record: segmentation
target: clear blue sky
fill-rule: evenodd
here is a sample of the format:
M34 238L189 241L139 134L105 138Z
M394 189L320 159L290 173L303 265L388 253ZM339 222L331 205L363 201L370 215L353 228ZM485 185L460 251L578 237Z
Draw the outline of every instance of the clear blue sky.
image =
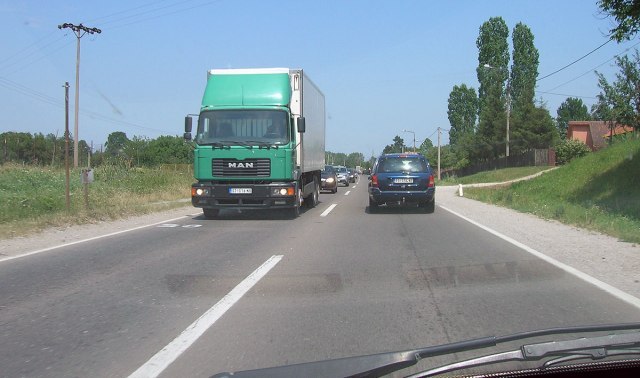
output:
M73 107L75 75L76 37L68 30L58 30L57 25L67 22L103 29L100 35L86 35L81 39L80 110L79 136L98 149L112 131L124 131L129 138L139 136L182 135L185 114L198 112L208 68L284 67L303 68L325 94L327 107L327 149L334 152L377 154L399 134L410 146L413 136L402 129L415 130L418 143L429 136L436 143L436 127L448 129L447 100L452 87L463 83L478 89L475 69L479 63L476 42L481 24L494 16L502 16L511 30L519 21L531 27L540 56L539 77L557 70L604 43L613 22L600 14L595 0L479 1L426 1L303 0L281 1L253 0L128 0L96 1L0 0L0 32L4 37L0 53L0 131L20 131L64 134L64 81L70 82L70 102ZM580 96L589 108L599 92L594 67L612 81L616 72L612 58L639 43L635 40L620 44L613 41L572 66L539 82L537 98L543 100L554 118L558 107L568 96ZM69 126L73 132L73 108ZM442 142L449 142L445 131Z

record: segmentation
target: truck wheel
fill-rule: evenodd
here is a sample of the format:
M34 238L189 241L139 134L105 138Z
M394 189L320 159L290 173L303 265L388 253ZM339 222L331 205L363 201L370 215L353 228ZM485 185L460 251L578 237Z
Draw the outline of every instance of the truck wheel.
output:
M303 193L301 188L298 189L298 194L296 197L296 206L295 206L290 210L290 214L291 218L295 219L295 218L299 217L300 213L300 209L303 203Z
M317 181L314 177L314 188L313 193L308 196L305 200L305 204L307 208L312 208L316 206L319 202L319 186Z
M203 212L205 219L216 219L219 214L219 209L205 209L207 208L203 209Z

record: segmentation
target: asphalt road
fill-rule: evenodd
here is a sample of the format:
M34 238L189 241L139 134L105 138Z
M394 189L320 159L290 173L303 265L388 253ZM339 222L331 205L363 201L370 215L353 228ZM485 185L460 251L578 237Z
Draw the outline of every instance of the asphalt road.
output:
M368 214L365 180L357 185L339 189L337 194L321 194L321 203L292 221L283 214L223 211L218 220L206 220L199 215L0 262L0 375L8 377L50 377L73 376L126 377L137 371L141 376L204 377L217 373L428 346L490 335L561 326L640 321L638 308L622 301L439 207L433 215L407 208L381 208L378 213ZM238 295L238 285L250 279L245 295ZM264 266L260 274L251 273Z

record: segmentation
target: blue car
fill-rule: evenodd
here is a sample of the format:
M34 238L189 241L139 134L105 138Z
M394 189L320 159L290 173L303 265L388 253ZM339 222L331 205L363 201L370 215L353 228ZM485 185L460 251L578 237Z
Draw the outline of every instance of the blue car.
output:
M435 209L435 187L433 171L428 161L423 155L416 153L396 153L394 154L383 154L377 160L372 170L368 187L369 199L369 212L375 212L379 205L388 204L415 204L427 213L433 213Z

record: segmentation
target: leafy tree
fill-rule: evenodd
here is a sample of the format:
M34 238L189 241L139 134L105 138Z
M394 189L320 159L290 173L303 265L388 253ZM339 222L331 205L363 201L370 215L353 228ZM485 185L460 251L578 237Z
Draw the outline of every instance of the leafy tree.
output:
M614 28L610 30L610 36L618 42L632 39L640 29L640 0L600 0L598 3L600 7L605 14L614 18L617 24Z
M478 91L479 103L479 121L476 141L477 149L473 150L476 158L484 159L497 157L503 149L499 146L504 144L506 135L505 118L503 114L505 110L504 91L508 73L509 54L507 41L509 30L504 20L500 17L494 17L482 24L476 43L479 50L478 60L479 64L476 70L480 86Z
M518 23L513 30L513 62L511 70L510 91L511 104L512 114L517 115L520 110L528 107L534 104L535 89L536 81L538 75L539 53L534 44L534 36L530 29L522 23Z
M510 150L517 154L532 149L539 149L548 148L554 145L558 139L558 133L552 118L547 109L528 104L527 103L526 108L520 110L515 116L513 120L514 127L511 133Z
M186 143L182 137L176 136L161 136L156 139L150 141L147 148L148 160L148 165L173 164L182 164L191 162L193 153L190 145Z
M560 138L564 140L566 137L569 121L582 121L589 120L591 118L586 105L578 98L569 97L558 107L557 112L556 123Z
M399 136L395 136L393 140L394 143L390 145L385 146L383 153L400 153L404 151L406 147L404 143L404 140Z
M605 120L610 120L619 123L633 126L636 130L640 130L640 53L635 49L632 61L628 56L616 57L616 63L621 71L616 74L616 81L612 84L609 83L602 73L597 73L598 79L598 84L602 91L597 97L598 103L595 109L610 118Z
M418 152L426 156L427 155L429 150L433 147L433 142L428 138L426 138L421 144L418 149Z
M449 96L448 105L448 117L451 127L449 133L450 144L456 144L458 139L462 134L474 132L478 109L478 98L474 88L462 84L459 86L454 86Z
M107 140L105 144L105 151L108 155L112 156L116 156L121 155L124 151L126 144L129 140L125 133L120 131L116 131L109 134Z

